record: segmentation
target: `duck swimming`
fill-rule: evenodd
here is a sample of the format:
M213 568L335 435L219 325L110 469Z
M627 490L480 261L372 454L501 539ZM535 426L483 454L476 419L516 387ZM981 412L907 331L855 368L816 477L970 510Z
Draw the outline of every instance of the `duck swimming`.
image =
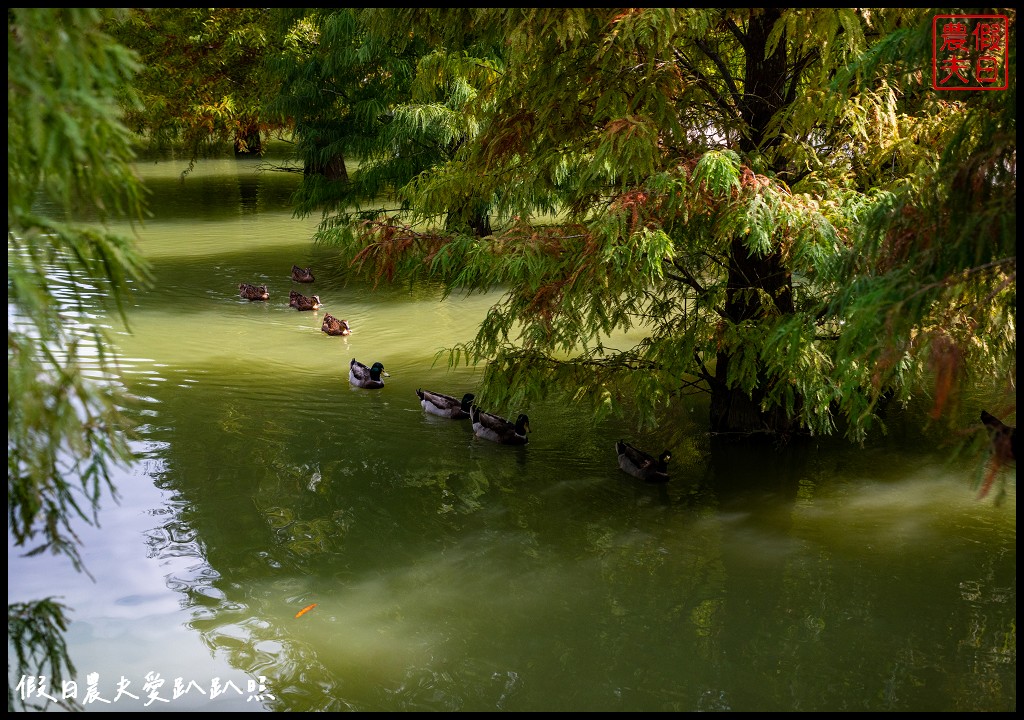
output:
M269 293L265 284L257 286L249 283L239 283L239 296L250 301L265 301L269 299Z
M479 437L498 443L512 445L524 445L528 443L527 433L530 432L529 419L526 414L520 414L515 423L497 415L481 411L478 406L472 405L470 411L474 433Z
M384 387L384 383L381 377L391 377L384 370L383 364L379 362L375 362L372 366L368 367L353 358L350 363L350 371L349 376L350 384L357 387L368 389L379 389Z
M319 296L315 295L311 297L307 297L292 290L291 296L290 305L301 311L306 311L315 310L321 307Z
M324 318L321 329L325 333L332 336L345 336L351 334L351 330L346 320L340 320L327 313Z
M669 478L667 470L667 462L671 459L672 455L670 451L666 450L657 458L619 439L616 443L616 451L618 455L618 462L621 469L632 476L648 482L667 482Z
M303 283L312 283L315 279L309 267L305 268L301 268L294 264L291 271L291 276L293 281Z
M423 409L428 413L442 417L453 419L466 419L470 417L470 407L475 395L466 392L461 401L452 396L420 389L416 389L416 394L420 399Z

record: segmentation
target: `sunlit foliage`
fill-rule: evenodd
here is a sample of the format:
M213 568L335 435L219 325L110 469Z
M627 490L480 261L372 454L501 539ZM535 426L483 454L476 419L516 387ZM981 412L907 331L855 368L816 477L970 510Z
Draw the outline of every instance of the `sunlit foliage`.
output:
M206 153L231 144L239 154L261 153L263 141L274 133L291 127L287 120L263 112L264 99L275 92L263 65L274 49L276 40L270 9L263 8L134 8L106 26L114 39L138 53L141 66L133 84L140 103L128 107L125 124L156 147L183 146L193 162Z
M601 414L633 408L651 425L678 395L697 390L711 393L711 430L722 433L843 433L857 441L879 426L884 402L931 394L934 418L953 415L950 400L965 381L984 380L1009 410L1015 387L1015 123L1013 91L946 97L922 86L930 53L931 13L905 9L547 9L347 10L352 56L373 48L424 46L407 89L393 84L378 118L423 117L414 88L433 87L440 104L472 119L453 155L433 158L415 178L392 175L396 205L391 213L327 215L318 238L339 248L355 268L380 281L431 277L453 294L488 289L506 291L472 340L450 347L450 362L487 363L481 401L497 407L525 406L555 389L569 389ZM484 223L449 223L469 207L486 214L491 234L476 232ZM333 210L309 194L303 210ZM469 72L468 68L494 68L491 75ZM317 52L338 55L327 43Z

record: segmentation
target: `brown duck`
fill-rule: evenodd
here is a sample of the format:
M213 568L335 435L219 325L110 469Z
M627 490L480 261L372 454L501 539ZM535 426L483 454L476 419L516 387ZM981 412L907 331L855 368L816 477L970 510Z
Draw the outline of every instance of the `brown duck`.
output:
M326 334L334 336L345 336L351 334L351 330L346 320L342 319L340 320L328 313L324 318L321 329Z
M291 271L291 276L293 281L303 283L312 283L315 279L309 267L305 268L301 268L294 264Z
M307 297L295 291L291 291L289 305L300 311L308 311L315 310L321 307L320 297L316 295Z
M239 283L239 296L250 301L265 301L269 299L269 293L265 284L257 286L249 283Z

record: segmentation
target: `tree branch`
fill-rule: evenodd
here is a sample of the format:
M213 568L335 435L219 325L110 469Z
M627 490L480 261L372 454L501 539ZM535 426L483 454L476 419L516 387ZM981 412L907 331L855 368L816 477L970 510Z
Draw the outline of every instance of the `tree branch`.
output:
M742 117L736 108L730 104L724 96L720 93L717 90L706 76L677 49L674 53L677 63L683 66L686 71L695 79L697 83L727 115L737 121L741 121Z
M724 25L733 35L744 49L748 51L748 37L734 21L730 18L726 17L724 20Z
M718 382L716 380L707 369L696 350L694 352L694 360L698 367L697 375L700 377L712 387Z
M695 43L708 58L715 65L734 100L738 105L742 96L736 85L735 81L721 57L710 46L706 41L701 38L696 38Z

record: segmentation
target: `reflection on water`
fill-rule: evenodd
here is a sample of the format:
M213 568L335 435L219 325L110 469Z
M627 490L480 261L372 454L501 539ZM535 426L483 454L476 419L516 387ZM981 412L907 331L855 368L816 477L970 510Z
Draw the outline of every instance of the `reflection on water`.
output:
M711 446L703 435L704 408L682 408L660 437L673 439L673 481L663 486L644 485L618 471L613 443L630 432L628 423L594 423L557 397L528 409L533 430L528 447L509 448L475 438L468 423L425 415L414 392L420 387L459 396L474 389L479 371L433 363L438 350L470 336L496 296L442 299L436 286L374 288L351 277L326 248L311 245L315 219L293 219L286 206L294 176L252 173L254 165L227 160L205 162L182 182L167 163L142 167L154 192L154 216L140 232L142 247L155 266L156 285L133 293L127 333L111 320L144 445L144 459L119 481L125 500L103 511L103 530L82 535L96 586L41 558L17 562L9 575L10 599L64 592L75 611L70 650L81 672L130 673L237 682L264 677L270 699L189 694L165 709L260 710L672 711L677 710L1015 710L1015 482L1003 506L975 502L969 484L977 457L947 466L918 431L862 449L830 441L779 450ZM390 375L382 391L355 390L347 382L348 361L383 362ZM299 313L287 304L291 288L320 295L324 309ZM331 338L319 331L324 312L348 319L354 334ZM250 303L237 297L238 282L267 283L271 301ZM289 276L292 264L315 269L316 284L297 287ZM137 710L127 704L89 709Z

